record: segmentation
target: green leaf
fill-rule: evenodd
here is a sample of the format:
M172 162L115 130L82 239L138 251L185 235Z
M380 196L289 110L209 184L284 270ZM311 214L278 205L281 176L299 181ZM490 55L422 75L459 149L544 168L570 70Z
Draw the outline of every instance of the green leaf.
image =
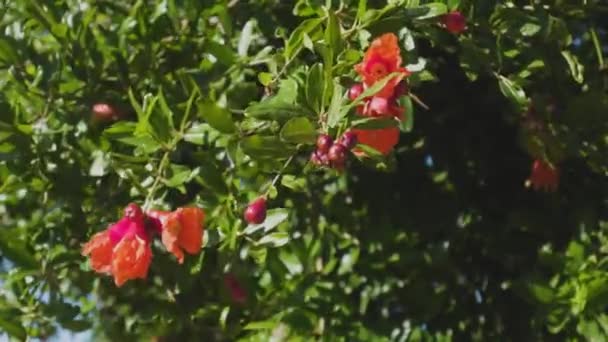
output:
M89 175L93 177L102 177L108 173L108 169L110 162L109 158L101 151L97 151L93 152L94 159L89 170Z
M219 317L219 321L221 329L224 330L226 329L226 323L230 310L230 306L226 306L222 311Z
M147 154L153 153L157 151L162 147L157 140L148 135L140 135L138 136L118 138L117 140L125 144L135 147L144 153Z
M270 136L252 135L241 140L240 145L244 152L251 157L260 158L277 158L290 156L294 151L293 149L286 145L278 138L274 136Z
M333 128L339 123L341 119L345 117L348 111L340 111L344 97L344 89L338 82L334 80L333 91L329 107L327 113L327 122L329 127Z
M198 175L199 169L198 167L193 170L191 170L187 167L179 165L171 165L171 169L172 175L167 179L162 182L167 186L176 188L188 182Z
M30 269L36 269L40 266L38 262L22 240L18 238L21 235L14 229L4 229L0 231L0 250L3 255L23 268Z
M264 236L256 242L258 246L280 247L288 243L289 241L289 236L287 232L276 232Z
M246 325L243 329L246 330L269 330L274 328L278 325L276 321L272 321L268 320L270 321L261 321L251 322Z
M279 101L268 100L249 106L245 111L245 115L251 117L261 120L272 120L285 121L293 117L310 115L310 112L300 106Z
M365 157L371 158L374 159L384 159L384 155L379 151L370 146L363 144L357 144L356 147L358 149L365 153Z
M293 175L283 175L281 179L281 184L286 187L290 189L295 191L302 192L306 191L306 188L307 182L305 178L297 177Z
M507 78L501 75L498 75L499 85L501 91L503 95L513 102L519 109L523 110L527 106L528 100L525 93L521 87Z
M289 120L283 127L280 132L280 136L282 140L292 143L311 144L315 143L317 134L314 126L307 118L303 117L296 117Z
M198 101L198 108L199 116L205 120L209 125L217 130L222 133L229 134L236 132L236 127L234 123L232 118L232 114L227 109L220 107L215 103L207 100L203 101Z
M1 330L18 339L25 341L27 336L26 331L20 322L15 317L14 313L6 312L0 312L0 324Z
M395 118L391 117L386 118L368 117L360 118L352 121L352 125L354 128L366 130L384 129L385 128L395 127L399 125L399 122Z
M61 322L61 326L71 331L78 332L82 332L90 329L92 325L89 321L78 319L73 320L65 321Z
M279 85L279 89L275 97L273 97L271 101L276 101L282 103L292 104L296 103L298 96L299 85L296 79L292 78L286 78L288 79L281 80Z
M135 95L132 90L133 89L129 88L128 94L131 106L132 106L136 113L138 118L138 122L144 121L145 115L144 111L142 107L135 97Z
M333 61L333 57L337 56L341 53L343 46L342 41L341 30L339 20L333 12L329 11L327 18L327 26L325 32L325 42L331 53L332 58L326 62L329 64Z
M218 62L226 66L231 66L235 61L235 57L233 52L230 46L224 44L220 44L213 41L206 42L206 48L208 52L216 58Z
M432 18L446 14L448 10L447 6L444 3L435 2L431 3L425 4L421 6L406 8L405 11L405 16L411 19L415 19L419 20Z
M364 16L367 10L367 0L359 0L357 8L357 13L356 15L357 19L361 20Z
M198 145L203 145L205 142L205 138L208 134L210 129L208 125L202 124L194 124L185 132L183 137L185 141Z
M309 71L307 76L306 87L306 97L308 105L315 111L319 114L323 109L324 105L323 101L324 95L323 66L323 65L318 63L311 67Z
M169 107L167 103L162 90L160 90L156 98L158 106L152 105L150 106L150 110L147 111L147 121L149 122L151 130L150 131L153 135L161 141L166 142L170 141L173 136L174 127L173 118L173 112Z
M414 124L414 108L412 100L409 96L402 96L399 100L400 105L404 110L404 114L400 121L400 130L407 133L412 131Z
M303 21L292 33L285 45L285 49L284 53L286 60L290 60L296 56L302 48L305 34L307 35L314 30L319 27L323 20L322 18L314 18L312 19L308 19Z
M272 84L273 76L271 73L266 72L262 72L258 74L258 79L261 84L265 86L268 86L271 82Z
M247 56L248 54L249 47L251 43L253 36L253 30L256 24L255 19L251 19L246 22L241 32L241 35L239 39L237 50L239 56Z
M565 50L561 52L561 53L564 58L568 64L570 73L573 78L577 83L582 84L584 80L584 67L579 61L577 57L569 51Z
M288 218L289 214L288 210L283 208L275 208L267 211L267 215L265 221L260 224L249 224L242 233L246 235L250 235L258 231L263 228L264 232L268 232L276 227L280 224L284 222Z
M547 304L551 303L554 299L555 295L554 290L547 286L543 284L533 282L526 285L531 296L539 302Z
M448 0L447 2L447 6L450 12L451 11L457 10L460 4L461 0Z
M7 64L14 64L18 62L19 58L15 45L14 41L10 38L6 37L7 38L0 38L0 62L3 62Z
M350 106L354 106L360 103L367 97L371 97L377 93L385 87L387 83L402 73L395 72L388 75L382 79L376 82L373 86L369 87L362 92L353 102Z
M347 273L352 271L354 266L357 262L360 254L360 250L359 247L354 247L349 250L349 252L344 254L341 258L339 267L337 271L338 275L343 275Z

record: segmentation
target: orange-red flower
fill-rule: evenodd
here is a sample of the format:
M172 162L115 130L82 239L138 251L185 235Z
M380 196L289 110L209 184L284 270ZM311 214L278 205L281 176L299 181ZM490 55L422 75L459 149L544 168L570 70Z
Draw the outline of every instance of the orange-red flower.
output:
M410 75L410 72L405 68L401 66L402 60L398 43L398 39L396 35L392 33L386 33L374 40L366 52L363 61L355 66L355 70L363 78L363 84L367 87L371 86L376 82L394 72L398 72L400 74L390 80L383 89L378 92L375 96L388 98L392 96L396 87L402 79Z
M145 228L144 217L140 207L135 204L129 204L125 209L124 217L104 231L96 234L83 246L82 255L89 256L92 269L99 273L114 275L114 281L117 286L122 286L127 280L146 277L152 256L150 241L151 237Z
M192 207L180 208L173 212L151 211L147 213L149 217L158 220L161 228L161 240L168 251L174 254L177 258L179 263L183 263L184 257L184 251L190 254L197 254L201 249L203 240L204 222L205 215L203 209Z
M359 115L375 117L394 117L398 119L403 119L404 109L398 105L398 98L408 91L403 79L410 75L409 71L401 66L402 60L397 36L392 33L386 33L374 40L367 51L362 62L354 67L362 79L364 88L368 88L391 73L398 72L397 76L392 79L377 93L371 97L366 99L362 105L358 106L357 111ZM399 141L399 128L392 127L383 129L369 130L353 129L353 133L356 134L358 143L367 145L385 155L389 153ZM365 155L365 152L355 148L353 152L357 155ZM355 95L348 93L351 98Z
M353 129L352 131L356 134L358 143L370 146L381 153L385 155L389 154L390 152L397 144L399 140L399 129L395 127L371 130L365 130ZM352 151L357 155L364 155L366 153L356 148Z
M534 189L537 190L542 189L546 191L556 191L558 187L559 181L559 170L555 168L551 165L541 160L534 160L532 167L530 176L528 180Z

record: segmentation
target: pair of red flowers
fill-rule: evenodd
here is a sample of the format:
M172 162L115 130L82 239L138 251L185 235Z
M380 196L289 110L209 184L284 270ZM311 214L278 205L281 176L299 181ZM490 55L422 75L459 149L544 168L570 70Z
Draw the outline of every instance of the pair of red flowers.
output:
M205 215L203 209L192 207L180 208L172 212L152 210L144 213L138 205L131 203L125 209L123 218L114 224L110 225L105 231L95 234L83 247L82 252L83 256L90 256L90 262L92 269L99 273L113 275L116 286L121 286L129 279L146 278L152 257L151 245L154 235L160 234L162 242L166 249L177 257L179 264L183 263L184 253L197 254L201 249L203 240L204 220Z
M401 53L398 42L398 37L392 33L386 33L374 40L366 52L363 61L355 66L355 70L362 79L362 83L354 85L349 91L349 98L354 101L365 89L370 87L380 80L392 73L397 73L380 91L373 96L364 100L364 104L358 107L357 111L359 115L377 117L393 117L399 120L404 120L404 108L398 105L399 98L407 93L407 87L404 79L412 73L400 64L402 64ZM371 130L353 130L359 143L367 145L371 147L385 155L389 153L399 141L399 129L395 127ZM453 11L441 17L441 24L451 33L458 34L466 30L466 19L459 11ZM356 155L364 152L355 150Z
M392 117L403 120L404 109L398 105L398 99L407 92L404 79L411 74L406 68L402 67L402 59L397 36L392 33L386 33L373 41L365 54L363 61L355 66L355 71L362 77L362 83L354 85L349 91L349 98L354 101L362 92L390 74L397 73L384 87L373 96L365 99L363 104L357 108L357 113L362 116L379 117ZM385 155L389 153L399 141L399 129L395 127L383 128L385 129L365 130L353 129L352 131L356 136L358 142L369 146ZM354 153L363 153L355 149Z

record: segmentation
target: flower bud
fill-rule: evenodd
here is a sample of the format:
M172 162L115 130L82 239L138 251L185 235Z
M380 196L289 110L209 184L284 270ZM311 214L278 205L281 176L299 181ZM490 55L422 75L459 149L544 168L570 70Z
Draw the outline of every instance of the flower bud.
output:
M249 204L245 211L244 216L245 220L250 224L258 224L263 223L266 218L266 201L264 197L260 197L254 201Z

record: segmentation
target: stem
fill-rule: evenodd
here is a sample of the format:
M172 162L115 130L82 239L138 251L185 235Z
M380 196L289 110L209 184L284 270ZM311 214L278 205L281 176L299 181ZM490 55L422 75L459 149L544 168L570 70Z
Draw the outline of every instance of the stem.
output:
M143 210L147 211L151 205L152 199L163 177L165 170L169 165L169 161L170 153L175 150L177 145L183 137L184 133L189 125L192 124L188 120L195 100L200 96L200 93L196 87L188 100L187 107L181 121L179 131L168 145L159 163L157 173L154 181L144 201Z
M270 191L275 185L278 180L282 175L284 171L291 162L295 156L295 154L294 154L286 160L286 161L279 172L277 174L272 181L272 182L266 191L264 197L267 197Z
M169 157L170 151L166 151L163 156L159 164L156 177L147 195L142 209L146 212L151 204L152 198L155 193L157 188L159 185L165 170L169 161Z
M593 26L590 30L591 37L593 42L598 60L599 68L602 69L604 68L604 61L603 57L602 48L598 38L597 33L594 27Z
M423 102L414 94L410 92L409 95L411 99L426 110L430 110L430 107Z

